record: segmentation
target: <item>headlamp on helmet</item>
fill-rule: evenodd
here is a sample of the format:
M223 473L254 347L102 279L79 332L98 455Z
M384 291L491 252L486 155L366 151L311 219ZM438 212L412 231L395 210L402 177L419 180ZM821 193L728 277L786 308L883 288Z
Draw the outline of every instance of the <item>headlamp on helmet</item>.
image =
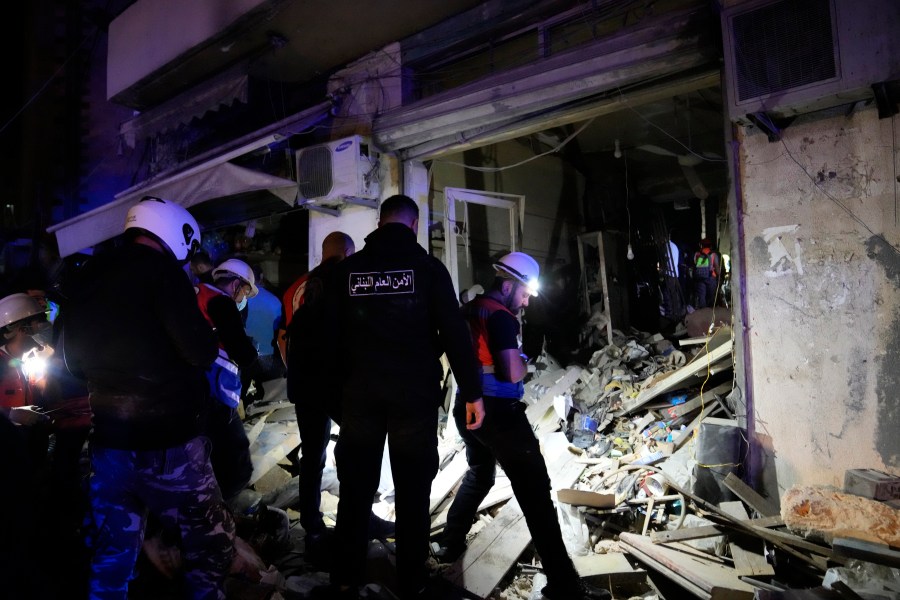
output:
M510 278L517 281L526 287L531 295L537 296L540 288L539 279L539 266L536 260L527 254L520 252L512 252L500 258L498 262L494 264L494 268L500 276Z

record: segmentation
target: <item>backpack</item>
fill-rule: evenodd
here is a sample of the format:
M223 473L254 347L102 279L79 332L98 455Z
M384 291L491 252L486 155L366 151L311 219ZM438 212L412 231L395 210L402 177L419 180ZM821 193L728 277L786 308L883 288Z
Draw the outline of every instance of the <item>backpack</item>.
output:
M695 254L694 261L693 278L698 280L701 279L707 279L716 276L715 267L715 253L711 252L707 253L701 251Z

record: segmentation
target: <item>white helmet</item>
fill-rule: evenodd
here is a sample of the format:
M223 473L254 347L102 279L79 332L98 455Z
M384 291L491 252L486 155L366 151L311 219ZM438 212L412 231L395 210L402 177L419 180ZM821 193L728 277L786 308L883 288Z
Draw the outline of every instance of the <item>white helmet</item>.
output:
M4 327L21 320L34 316L41 315L45 315L45 310L36 299L24 293L16 293L0 299L0 327Z
M537 296L539 288L539 266L536 260L525 253L519 252L511 252L500 258L497 264L493 264L494 268L500 276L511 278L525 285L533 296Z
M183 207L173 202L150 196L146 196L139 202L130 208L126 218L125 229L140 228L154 235L165 244L177 260L181 262L188 260L200 245L200 228L195 218Z
M236 277L252 288L247 298L252 298L256 296L259 291L255 283L255 276L250 266L246 263L238 259L227 259L211 271L214 280L224 274Z

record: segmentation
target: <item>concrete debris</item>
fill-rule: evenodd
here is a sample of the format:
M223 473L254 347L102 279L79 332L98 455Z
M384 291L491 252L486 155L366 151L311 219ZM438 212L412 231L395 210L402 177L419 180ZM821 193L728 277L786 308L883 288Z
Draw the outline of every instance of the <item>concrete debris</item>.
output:
M830 544L835 537L850 537L900 548L900 511L888 507L883 503L851 494L847 494L827 487L807 486L794 486L782 495L781 514L785 523L792 531L796 531L805 537L822 540Z
M536 368L525 386L526 413L543 448L565 543L584 581L612 591L615 598L658 598L654 580L668 579L697 597L710 597L714 589L738 599L782 588L782 577L814 587L825 579L880 598L865 581L885 579L884 590L898 591L890 576L896 577L900 554L888 546L900 546L900 512L881 502L821 488L792 489L780 499L763 497L739 479L745 409L731 371L731 330L726 325L677 345L659 334L613 331L613 342L595 350L585 364L562 365L546 352L533 361ZM306 598L327 582L327 575L304 560L305 534L298 522L298 457L301 452L293 408L266 384L267 397L253 405L245 418L255 469L250 487L229 502L239 521L238 553L229 598ZM495 600L539 600L546 580L507 476L499 468L495 485L479 508L478 519L469 532L467 550L454 565L429 564L448 586L444 598L480 597ZM467 465L463 446L450 418L439 440L440 469L431 490L432 532L439 535ZM360 597L391 598L394 540L369 546L374 581ZM860 470L848 474L848 489L887 500L896 497L895 480ZM338 488L331 444L323 480L322 509L326 524L335 524ZM152 562L169 578L177 574L179 557L157 538L144 543ZM395 517L390 472L385 473L372 511L390 521ZM699 314L694 325L714 323L713 315Z

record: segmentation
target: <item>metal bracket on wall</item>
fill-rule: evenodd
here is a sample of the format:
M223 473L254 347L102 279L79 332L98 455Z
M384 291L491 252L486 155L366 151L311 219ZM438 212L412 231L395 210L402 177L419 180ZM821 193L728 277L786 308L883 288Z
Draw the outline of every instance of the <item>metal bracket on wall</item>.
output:
M794 121L795 117L783 118L776 118L764 112L748 113L747 118L757 127L766 134L770 143L775 142L780 142L783 131Z
M343 205L347 204L361 206L374 209L378 209L378 201L375 199L352 197L347 196L342 198L344 204L328 207L310 203L302 206L311 211L318 212L336 217L341 215Z

